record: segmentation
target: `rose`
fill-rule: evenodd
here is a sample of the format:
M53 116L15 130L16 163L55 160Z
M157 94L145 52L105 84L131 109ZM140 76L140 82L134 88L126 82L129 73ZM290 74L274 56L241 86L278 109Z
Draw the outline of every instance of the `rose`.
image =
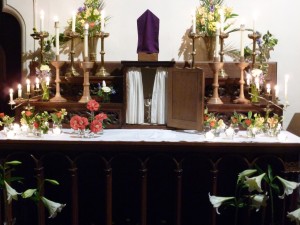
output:
M76 115L72 117L70 121L70 125L72 129L76 130L80 129L81 130L85 129L86 127L89 123L87 118L79 116L80 115Z
M95 120L91 122L90 127L91 132L96 133L97 133L103 129L102 122L100 120L96 120L95 118Z
M30 111L25 111L25 116L28 117L32 116L33 113Z
M101 122L104 122L102 121L108 118L106 114L104 113L99 113L101 114L97 114L95 117L95 120L97 120Z
M91 111L91 112L95 111L99 111L98 110L100 106L98 102L94 100L90 100L87 104L87 109Z
M250 126L252 122L250 119L245 119L245 122L246 126Z

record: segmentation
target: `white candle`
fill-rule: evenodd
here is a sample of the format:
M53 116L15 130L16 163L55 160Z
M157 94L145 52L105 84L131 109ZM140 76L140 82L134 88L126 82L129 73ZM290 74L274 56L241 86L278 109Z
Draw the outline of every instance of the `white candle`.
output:
M101 31L104 32L105 30L105 12L103 9L101 12Z
M40 83L39 78L36 78L35 83L36 81L36 89L39 89L39 81Z
M256 31L255 28L257 17L256 13L254 13L253 16L253 33L257 32Z
M88 31L89 25L87 24L85 24L84 29L84 58L87 59L88 55Z
M40 15L40 32L43 32L44 30L44 15L45 15L43 10L41 10Z
M224 31L224 12L223 8L220 8L219 12L220 16L220 32L223 33Z
M18 84L18 98L22 98L22 88L21 84Z
M30 93L30 80L28 79L26 79L27 89L27 93Z
M285 74L285 78L284 82L285 80L284 85L285 83L284 90L285 102L287 105L288 101L288 87L287 89L288 86L289 74Z
M75 28L76 18L76 13L74 10L72 13L72 32L75 32Z
M34 24L34 28L37 29L37 23L36 25L37 21L36 8L36 0L33 0L33 14Z
M220 24L218 23L216 23L216 44L215 53L215 57L219 57L220 46L218 45L220 45L219 41L220 29Z
M102 82L102 87L106 87L106 83L104 79Z
M259 90L259 78L257 77L255 77L255 82L254 80L256 88Z
M192 33L196 33L196 19L195 12L193 9L192 16Z
M48 75L46 78L46 86L48 87L50 83L50 77Z
M243 34L245 29L245 25L243 24L241 24L240 27L241 38L240 43L240 56L243 57L244 57L244 34Z
M55 18L54 16L55 26L55 35L56 51L56 56L59 56L59 49L60 45L59 40L59 23L57 15Z
M278 85L276 85L274 86L275 94L276 99L279 95L279 89Z
M268 84L266 84L267 95L268 93L269 95L271 91L271 87L269 82Z
M251 74L249 73L247 73L246 78L246 82L249 87L251 79Z
M12 88L10 89L9 90L10 102L13 102L13 89Z

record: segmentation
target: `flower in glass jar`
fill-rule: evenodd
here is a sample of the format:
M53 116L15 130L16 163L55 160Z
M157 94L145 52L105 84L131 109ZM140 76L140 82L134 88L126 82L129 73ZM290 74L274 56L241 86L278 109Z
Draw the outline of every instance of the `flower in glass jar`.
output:
M25 110L27 111L22 111L21 114L22 117L20 123L23 125L29 125L33 124L34 118L34 114L33 110Z
M279 125L281 128L282 117L277 115L278 114L275 114L271 117L267 118L267 123L269 128L277 128Z
M53 122L60 124L61 124L64 118L67 114L66 108L65 110L63 107L60 111L54 112L50 114Z
M41 113L37 113L34 117L33 121L33 125L35 129L43 131L44 134L48 133L49 128L49 124L48 122L50 118L49 113L46 111L45 111Z
M116 93L115 89L111 86L106 86L106 82L104 80L102 83L102 87L100 83L98 83L98 89L97 94L100 98L101 96L103 100L103 102L109 102L110 100L110 95L112 95Z
M82 117L78 115L76 115L72 117L70 121L70 125L72 129L77 130L84 130L87 126L89 123L87 118L86 117Z
M9 115L5 115L5 113L0 113L0 126L5 125L3 126L7 126L13 123L14 121L14 117L10 117Z
M244 115L242 118L242 123L243 127L248 128L248 127L252 128L254 127L259 129L263 128L265 120L261 115L257 113L253 114L252 111L249 111L246 118Z

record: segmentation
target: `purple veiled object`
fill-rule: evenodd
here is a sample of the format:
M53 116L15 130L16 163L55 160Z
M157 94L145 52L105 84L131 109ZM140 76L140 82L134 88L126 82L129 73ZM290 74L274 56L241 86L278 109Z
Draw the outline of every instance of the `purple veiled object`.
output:
M159 34L159 18L154 15L148 8L137 20L138 38L138 42L137 53L141 52L148 53L158 53L159 51L159 42L158 38Z

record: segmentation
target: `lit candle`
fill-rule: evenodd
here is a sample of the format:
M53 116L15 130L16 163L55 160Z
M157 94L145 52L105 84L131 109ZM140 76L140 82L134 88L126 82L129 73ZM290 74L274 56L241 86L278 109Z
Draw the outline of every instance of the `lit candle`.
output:
M9 90L10 102L13 102L13 89L12 88L10 89Z
M196 19L195 12L193 9L192 16L192 33L196 33Z
M46 86L48 87L50 83L50 77L48 76L46 76Z
M224 31L224 12L223 8L220 8L219 12L220 16L220 32L223 33Z
M106 87L106 83L104 79L102 82L102 87Z
M257 77L255 77L255 80L254 80L256 88L259 90L259 78Z
M30 93L30 80L28 79L26 79L27 89L27 93Z
M55 36L56 40L55 38L56 50L56 56L59 56L59 46L60 48L59 44L60 46L59 39L59 24L58 17L56 16L54 17L55 27Z
M276 99L279 95L279 89L278 85L276 85L274 86L275 94Z
M88 56L88 31L89 25L87 24L85 24L84 29L84 59L86 60Z
M76 14L74 10L72 13L72 32L75 32L75 28L76 18Z
M21 84L18 84L18 98L22 98L22 88Z
M36 89L39 89L39 81L40 83L39 78L36 78L35 82L36 80Z
M105 28L105 12L103 9L101 12L101 31L104 32Z
M240 27L241 38L240 43L240 56L243 57L244 57L244 39L243 35L244 36L243 34L245 29L245 25L243 24L241 24Z
M253 15L253 33L255 33L256 32L255 27L257 18L257 14L255 12Z
M266 84L267 95L268 93L269 95L271 91L271 87L269 82L268 84Z
M219 41L220 29L220 25L217 21L216 26L216 46L215 53L215 57L219 57L219 49L220 45L219 47Z
M44 15L45 15L43 10L41 10L40 15L40 32L43 32L44 30Z
M286 105L288 102L288 89L287 91L288 87L287 89L288 86L289 74L285 74L285 81L284 79L285 83L284 89L285 87L284 91L285 101Z
M36 7L36 0L33 0L33 13L34 19L33 17L34 21L34 28L37 29L36 25L38 24L36 24L37 22Z

